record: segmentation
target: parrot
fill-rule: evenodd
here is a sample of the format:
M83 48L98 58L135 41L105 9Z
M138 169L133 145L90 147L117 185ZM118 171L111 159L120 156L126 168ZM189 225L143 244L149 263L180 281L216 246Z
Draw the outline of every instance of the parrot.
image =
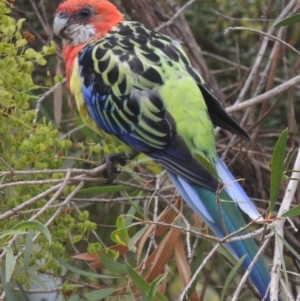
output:
M76 102L77 109L84 123L104 139L114 143L121 143L124 147L126 158L131 159L138 154L143 153L163 166L178 192L194 212L199 215L211 230L221 239L232 233L245 228L233 236L250 234L240 210L244 212L253 220L262 221L262 217L253 203L217 153L214 126L219 126L249 141L249 136L227 113L215 94L196 69L192 66L180 40L175 40L123 15L116 6L106 0L66 0L57 8L53 24L54 33L62 39L63 46L62 50L66 71L67 85ZM259 250L253 238L223 244L237 260L246 255L242 265L246 270ZM260 255L249 276L263 299L269 301L270 274L263 258Z

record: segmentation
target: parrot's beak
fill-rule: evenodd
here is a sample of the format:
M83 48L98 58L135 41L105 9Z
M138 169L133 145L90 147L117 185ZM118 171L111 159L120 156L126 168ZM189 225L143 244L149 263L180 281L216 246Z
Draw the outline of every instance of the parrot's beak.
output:
M68 18L60 13L58 13L55 17L54 19L53 26L54 31L56 35L60 38L67 39L65 40L70 40L70 39L65 33L65 29L67 28L69 20Z

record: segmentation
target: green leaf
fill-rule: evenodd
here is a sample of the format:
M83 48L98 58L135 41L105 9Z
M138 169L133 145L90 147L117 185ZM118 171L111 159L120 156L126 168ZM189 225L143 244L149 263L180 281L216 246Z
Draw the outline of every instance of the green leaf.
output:
M234 265L236 262L237 261L235 257L222 245L220 245L220 247L218 249L218 253L219 253L225 257L230 263ZM216 242L214 241L210 241L211 245L214 246L216 245Z
M281 134L275 146L275 147L272 158L271 165L271 175L270 194L270 198L269 215L271 215L273 209L278 196L283 175L284 169L284 161L286 149L287 139L288 133L288 129L285 129Z
M290 16L273 25L274 28L279 28L283 26L291 25L297 23L299 23L300 21L300 14L296 14L291 16Z
M128 194L126 192L127 198L127 199L131 205L131 206L135 208L136 213L138 213L143 219L147 219L143 212L137 207L135 202L133 201L132 200Z
M142 300L143 301L148 301L148 297L144 291L140 291L141 296Z
M21 301L31 301L28 296L28 295L18 280L15 280L20 292L19 292L18 296L18 300Z
M282 213L282 217L292 217L299 216L300 214L300 204L297 205L284 213L283 215Z
M123 191L127 191L134 188L130 187L121 185L110 185L106 186L102 186L90 188L88 188L80 190L77 195L81 197L85 197L89 196L89 197L102 194L105 193L113 193Z
M88 219L89 215L89 211L86 210L84 211L81 213L80 213L78 217L80 221L86 221Z
M29 229L28 233L27 233L25 245L24 258L24 269L26 272L29 266L29 262L32 249L32 241L34 233L33 229Z
M101 261L103 264L105 268L114 273L121 274L126 273L126 269L124 265L125 264L121 264L113 260L106 256L104 252L102 250L100 253L100 257Z
M54 82L57 83L58 83L62 82L64 78L62 78L64 77L60 75L56 75L54 78Z
M163 274L159 276L151 283L148 296L148 301L154 301L155 297L155 295L157 292L157 287L162 280L167 276L167 273Z
M40 53L38 53L35 59L36 59L36 61L39 65L43 66L47 64L47 62L45 58L40 55L38 54Z
M61 258L57 256L54 253L54 256L60 264L66 268L68 270L76 274L88 277L93 277L101 279L115 279L119 277L117 277L111 276L98 274L90 272L87 272L79 269L71 265L66 262Z
M134 201L135 206L130 206L130 207L127 213L125 223L126 227L130 226L132 223L134 217L136 213L136 209L138 206L140 201L139 200L135 200L137 201Z
M20 30L22 28L23 24L26 20L25 18L21 18L23 19L19 19L16 24L18 30Z
M15 295L13 290L9 284L7 283L6 278L2 269L1 267L0 269L0 275L2 286L3 286L6 297L6 300L13 301L18 301L18 300Z
M6 283L9 283L11 279L13 272L15 264L15 260L12 249L10 246L5 246L1 248L5 251L6 251L5 262L5 273Z
M276 233L277 235L282 241L286 248L299 260L300 260L300 255L286 240L280 235L275 231L275 235Z
M88 301L96 301L101 300L117 292L117 290L111 288L107 288L105 289L99 290L86 294L85 296Z
M117 218L116 226L117 224L117 230L116 230L111 233L111 239L116 243L125 246L127 246L128 243L130 238L127 231L126 222L126 217L123 215L122 215Z
M83 235L74 235L76 236L72 236L72 243L74 243L74 244L82 240L83 239Z
M236 263L227 277L222 290L221 297L221 301L225 300L224 299L224 297L228 287L236 273L237 273L237 271L245 259L247 255L248 254L246 254L242 256Z
M24 221L19 223L12 228L12 230L19 230L26 229L30 228L42 233L47 239L50 243L52 240L51 234L46 226L39 222L35 221Z
M134 251L134 252L136 251L136 247L135 246L137 241L141 238L148 228L148 225L145 226L136 233L135 234L128 242L128 248L130 251Z
M4 232L0 233L0 239L7 238L5 237L10 237L14 235L23 235L27 233L26 231L16 230L5 230L7 231L2 231Z
M150 285L147 281L143 279L141 275L140 275L127 263L125 263L127 273L128 273L132 280L139 288L141 293L144 292L148 294L149 294L150 289ZM161 301L168 301L166 297L157 292L155 294L155 299L157 299Z
M21 40L17 40L16 43L16 47L22 47L26 45L28 43L26 39L19 39Z

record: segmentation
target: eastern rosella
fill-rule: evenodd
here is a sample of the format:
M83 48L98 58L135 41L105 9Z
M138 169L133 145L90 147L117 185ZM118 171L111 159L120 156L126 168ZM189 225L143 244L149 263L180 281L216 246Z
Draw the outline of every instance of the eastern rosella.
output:
M54 23L54 32L63 39L63 54L65 62L68 86L76 101L78 109L83 120L87 125L106 139L120 140L125 145L128 156L141 152L161 163L180 194L188 204L220 238L245 226L245 222L236 205L253 219L259 219L260 215L252 202L216 153L213 123L248 139L247 133L227 114L203 79L193 67L179 42L152 30L138 22L125 18L114 5L105 0L67 0L58 7ZM226 248L238 259L247 254L243 263L244 269L248 268L258 249L253 239L248 239L225 244ZM269 300L268 290L270 276L264 260L260 257L249 276L262 296ZM206 159L215 169L219 179L206 169L198 160L199 156ZM248 234L249 230L244 230L237 235ZM224 189L220 189L220 180Z

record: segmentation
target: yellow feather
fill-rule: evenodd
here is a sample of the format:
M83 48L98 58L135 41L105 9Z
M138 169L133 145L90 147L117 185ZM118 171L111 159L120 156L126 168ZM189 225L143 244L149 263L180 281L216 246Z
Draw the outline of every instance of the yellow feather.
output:
M83 83L82 80L79 75L80 74L79 70L78 61L77 58L74 62L73 67L70 78L70 90L71 92L74 96L78 110L83 121L86 125L94 131L98 133L105 141L109 141L113 143L117 143L119 144L120 142L115 136L111 135L109 135L102 130L93 120L90 116L86 107L85 102L83 98L82 91L82 87Z

